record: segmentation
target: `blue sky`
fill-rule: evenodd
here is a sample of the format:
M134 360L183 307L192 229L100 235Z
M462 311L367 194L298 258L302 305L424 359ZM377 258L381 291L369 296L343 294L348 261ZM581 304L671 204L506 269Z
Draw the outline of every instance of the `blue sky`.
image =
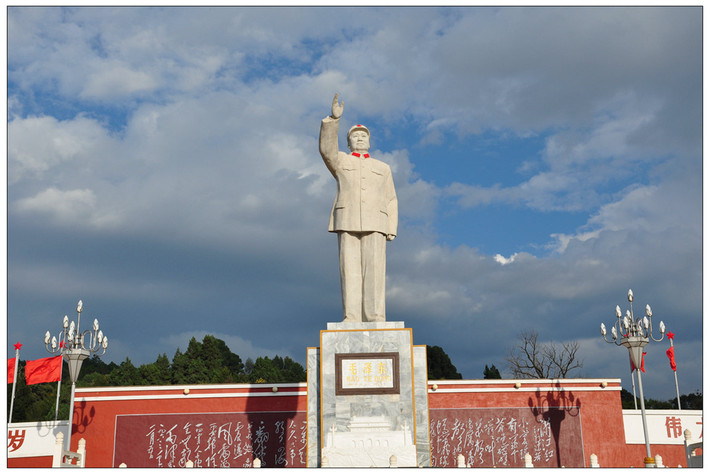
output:
M326 228L336 185L317 152L318 128L336 91L345 104L340 139L351 124L366 123L372 132L372 155L392 165L400 206L399 236L388 245L387 317L412 327L416 344L441 345L465 378L481 378L484 366L494 364L506 374L505 357L521 331L535 329L543 341L580 341L584 377L620 378L631 388L625 350L602 342L598 324L612 325L616 304L626 309L626 290L634 288L638 309L648 304L674 334L681 393L702 389L702 79L702 10L697 7L322 8L318 7L268 8L97 8L8 8L8 273L8 357L16 340L24 343L21 359L44 358L43 332L56 331L82 298L87 316L97 316L111 342L105 361L148 363L164 352L170 357L191 338L213 333L243 358L279 354L304 362L307 346L317 346L321 329L341 317L336 238ZM648 347L645 394L667 400L675 392L663 342Z

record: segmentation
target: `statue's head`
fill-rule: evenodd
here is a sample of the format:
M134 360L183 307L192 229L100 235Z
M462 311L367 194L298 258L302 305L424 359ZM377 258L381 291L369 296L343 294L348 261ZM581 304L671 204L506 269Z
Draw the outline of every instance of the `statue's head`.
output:
M348 147L353 152L368 152L370 145L370 131L363 125L358 124L350 128L347 135Z

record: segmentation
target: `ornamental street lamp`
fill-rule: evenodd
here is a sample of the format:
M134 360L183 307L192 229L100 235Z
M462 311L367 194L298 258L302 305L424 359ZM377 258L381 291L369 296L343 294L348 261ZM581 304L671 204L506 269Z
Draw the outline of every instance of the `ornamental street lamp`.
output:
M76 309L78 316L76 324L65 315L62 324L62 329L57 337L52 337L48 330L45 335L44 340L47 351L54 354L59 353L67 363L69 368L71 384L71 389L69 419L69 432L67 438L67 450L71 449L70 445L74 407L75 387L83 361L93 353L99 356L105 354L108 344L108 339L99 328L99 321L95 318L91 329L80 332L80 320L83 309L83 303L80 299Z
M645 465L653 465L655 461L651 454L647 424L643 391L641 373L639 369L642 365L643 359L643 349L648 344L650 339L657 342L664 340L665 326L663 322L659 323L660 338L656 339L653 335L652 319L652 312L650 306L646 304L646 315L642 318L635 318L633 312L633 293L630 288L627 296L630 306L623 318L620 306L616 306L616 320L611 329L611 341L607 339L607 331L605 325L601 323L601 334L606 342L626 347L629 351L631 360L636 370L638 382L642 416L642 420L647 456L645 460Z

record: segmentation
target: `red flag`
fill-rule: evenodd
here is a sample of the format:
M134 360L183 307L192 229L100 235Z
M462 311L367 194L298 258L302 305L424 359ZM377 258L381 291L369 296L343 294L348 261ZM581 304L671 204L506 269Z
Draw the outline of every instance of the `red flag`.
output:
M670 366L674 372L675 370L676 372L676 365L674 353L674 347L672 346L665 352L668 357L670 361Z
M8 383L13 383L14 381L15 366L16 362L16 358L13 358L8 360Z
M646 354L646 352L643 352L642 354L642 358L640 370L645 373L644 362L644 358ZM633 362L630 357L631 371L633 372L636 368Z
M42 383L55 382L59 381L61 377L62 356L57 356L55 357L45 358L26 362L25 373L26 381L27 385Z

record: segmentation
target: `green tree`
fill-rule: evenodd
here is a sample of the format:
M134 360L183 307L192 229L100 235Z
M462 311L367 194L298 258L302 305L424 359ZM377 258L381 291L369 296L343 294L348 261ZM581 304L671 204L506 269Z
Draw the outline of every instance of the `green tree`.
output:
M622 405L622 409L634 409L634 398L633 394L622 387L620 394ZM638 404L638 397L637 400L637 407L641 407Z
M234 381L230 365L234 366L235 361L231 360L233 356L237 358L237 362L241 365L241 361L238 356L232 353L223 341L207 334L203 339L201 347L200 357L204 363L207 370L209 383L221 383L230 381Z
M239 356L231 351L224 341L211 335L205 335L201 343L193 337L189 342L186 352L183 354L178 350L173 358L172 369L174 383L223 383L246 382L247 378L244 372L244 365Z
M247 358L245 362L244 369L245 374L250 375L253 370L254 366L254 362L252 358Z
M119 367L114 361L107 364L98 356L94 354L92 357L88 358L83 361L77 382L77 387L111 386L110 374Z
M440 346L427 346L427 356L428 378L431 380L442 380L446 379L451 380L458 379L462 379L462 375L459 373L449 357Z
M209 369L214 370L221 368L226 368L229 374L233 377L244 372L244 365L239 356L231 351L224 341L215 337L207 334L203 339L202 343L203 347L203 358L205 358Z
M681 404L682 409L693 410L703 410L703 398L702 394L698 389L695 392L680 396Z
M188 348L184 354L178 348L172 362L172 381L176 384L195 384L210 383L209 373L204 361L200 358L201 350L201 344L193 337L188 344Z
M267 357L258 357L255 362L253 369L249 375L249 379L251 383L279 383L284 382L281 372L271 359Z
M281 381L289 383L305 382L307 379L307 374L304 368L298 363L294 361L289 357L282 358L277 355L272 360L275 367L278 368L281 374Z
M489 369L488 365L486 365L483 373L484 377L482 378L487 379L500 379L502 378L500 373L498 369L493 364Z
M158 356L157 360L154 363L141 365L138 370L140 379L142 380L142 385L170 385L172 380L172 371L170 361L165 353Z
M110 374L103 374L99 372L94 372L84 375L82 373L77 381L77 387L97 387L110 386Z
M665 400L667 401L652 399L647 399L645 402L645 408L648 409L665 410L670 409L677 408L677 403L673 400Z
M680 396L682 409L702 410L702 393L697 392ZM677 397L667 400L645 399L645 407L648 409L678 409ZM636 405L634 402L634 395L626 389L622 388L620 395L623 409L640 409L640 398L636 396Z
M110 386L128 386L141 385L138 369L133 364L129 358L127 357L125 361L121 363L118 367L111 372L108 378Z
M82 378L95 373L106 375L110 374L118 366L112 362L109 364L105 363L98 355L94 354L93 356L88 358L83 361L77 383L77 385Z

